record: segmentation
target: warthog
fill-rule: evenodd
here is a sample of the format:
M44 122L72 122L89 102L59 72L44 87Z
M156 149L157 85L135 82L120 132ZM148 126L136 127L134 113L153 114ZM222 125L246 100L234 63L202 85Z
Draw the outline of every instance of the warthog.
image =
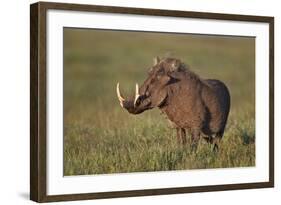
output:
M179 59L171 58L167 58L159 59L158 57L154 59L154 64L150 70L146 79L140 88L137 83L134 97L130 97L126 99L120 94L119 83L117 85L117 95L121 106L127 110L130 114L139 114L147 110L157 107L164 113L165 113L177 131L177 137L179 142L184 144L187 142L186 137L186 131L191 135L191 145L197 146L200 135L210 143L214 145L214 150L218 149L218 144L223 136L230 108L230 94L225 84L219 80L211 79L203 79L193 72L183 63Z

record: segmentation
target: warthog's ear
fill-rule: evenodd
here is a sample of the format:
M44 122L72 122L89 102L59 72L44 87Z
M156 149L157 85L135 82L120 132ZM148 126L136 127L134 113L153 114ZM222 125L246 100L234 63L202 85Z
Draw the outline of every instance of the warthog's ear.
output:
M161 78L161 84L165 86L166 85L178 82L179 80L177 74L174 72L170 72L168 73Z
M153 59L153 64L154 66L158 64L160 62L160 58L158 56Z
M179 80L178 72L169 72L170 73L167 73L168 78L169 76L169 81L168 79L167 84L170 84L178 82Z

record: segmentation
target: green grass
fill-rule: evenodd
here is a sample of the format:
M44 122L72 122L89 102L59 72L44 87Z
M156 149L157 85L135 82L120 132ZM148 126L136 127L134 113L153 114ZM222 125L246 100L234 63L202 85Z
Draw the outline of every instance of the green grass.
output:
M176 170L255 166L255 160L255 58L255 46L253 38L234 38L187 35L171 35L155 33L127 32L119 32L76 29L64 29L64 175L100 174L111 173ZM177 143L175 130L171 129L165 117L156 109L148 111L140 115L131 115L120 107L115 91L116 82L119 82L124 95L127 96L133 93L135 82L142 83L145 79L153 57L158 55L163 56L170 52L173 56L179 58L190 66L193 71L205 78L216 78L226 82L231 94L231 109L229 119L219 152L212 152L212 147L203 140L200 141L197 151L191 151L189 146L182 146Z

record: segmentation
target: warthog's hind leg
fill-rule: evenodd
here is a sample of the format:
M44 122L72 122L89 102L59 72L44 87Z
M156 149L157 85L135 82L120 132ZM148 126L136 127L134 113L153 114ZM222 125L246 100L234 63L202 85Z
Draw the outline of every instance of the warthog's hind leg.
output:
M203 138L206 140L206 141L212 145L213 145L213 151L216 152L218 151L220 142L222 138L222 133L220 132L218 133L216 133L215 136L211 135L209 135Z
M216 134L214 138L212 138L213 150L214 152L218 152L220 143L222 138L223 137L219 134Z

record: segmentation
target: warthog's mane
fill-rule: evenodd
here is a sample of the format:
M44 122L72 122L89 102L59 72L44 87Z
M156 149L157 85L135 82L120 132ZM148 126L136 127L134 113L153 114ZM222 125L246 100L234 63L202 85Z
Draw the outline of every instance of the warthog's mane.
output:
M161 60L160 63L162 62L166 63L171 64L171 66L168 66L168 68L166 70L167 73L173 73L184 74L187 78L197 80L203 83L204 83L204 81L201 77L191 70L189 65L184 63L180 60L175 58L165 58ZM176 62L178 63L178 64L175 69L172 65L175 61Z

